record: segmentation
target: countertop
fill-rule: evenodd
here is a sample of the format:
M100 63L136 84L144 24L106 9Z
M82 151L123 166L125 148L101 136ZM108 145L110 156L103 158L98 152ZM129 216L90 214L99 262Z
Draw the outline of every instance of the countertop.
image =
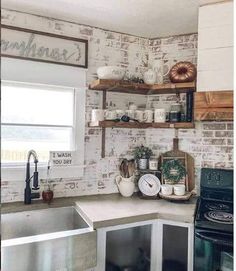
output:
M30 205L25 205L21 202L8 203L2 204L1 210L2 214L6 213L15 212L35 210L40 209L62 207L71 206L76 204L78 210L82 216L94 229L111 226L148 220L155 219L163 219L181 222L193 223L196 204L196 198L192 198L190 201L177 203L175 202L170 202L162 199L154 200L141 199L136 195L126 199L119 194L110 194L108 195L103 195L87 196L63 198L57 198L49 205L42 202L41 200L35 201Z

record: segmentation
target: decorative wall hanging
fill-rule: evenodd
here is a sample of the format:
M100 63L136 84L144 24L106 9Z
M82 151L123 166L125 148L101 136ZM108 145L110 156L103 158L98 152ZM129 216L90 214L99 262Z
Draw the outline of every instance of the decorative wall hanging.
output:
M78 67L87 68L88 64L88 41L81 39L54 34L38 31L21 28L10 26L5 25L1 25L1 56L6 57L22 59L43 62L65 65Z
M174 65L171 69L169 73L169 77L171 81L171 82L176 83L191 82L195 80L197 72L196 69L195 65L194 65L190 62L184 61L186 62L179 62Z

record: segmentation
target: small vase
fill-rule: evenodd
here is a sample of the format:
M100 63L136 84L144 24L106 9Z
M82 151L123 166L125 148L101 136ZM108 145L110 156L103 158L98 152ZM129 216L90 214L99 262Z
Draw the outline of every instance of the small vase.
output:
M144 170L148 168L148 159L146 158L141 158L143 159L138 159L137 161L138 167L139 169Z

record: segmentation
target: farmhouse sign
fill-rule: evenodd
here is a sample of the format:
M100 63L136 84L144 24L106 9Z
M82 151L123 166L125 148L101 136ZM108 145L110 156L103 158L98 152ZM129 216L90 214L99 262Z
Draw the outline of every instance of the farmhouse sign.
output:
M52 166L68 166L73 165L75 161L74 162L75 156L74 158L75 152L69 151L51 151L50 154L50 161Z
M11 26L1 25L1 56L36 61L59 64L80 67L87 68L88 60L88 41L80 39L69 37L37 31L21 28Z

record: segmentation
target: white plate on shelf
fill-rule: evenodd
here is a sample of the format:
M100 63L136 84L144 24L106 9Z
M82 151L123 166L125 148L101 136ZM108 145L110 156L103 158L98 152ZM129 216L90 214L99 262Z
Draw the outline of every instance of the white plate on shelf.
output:
M161 184L159 178L152 174L146 174L142 176L141 177L138 182L138 185L139 189L142 193L143 194L147 196L153 196L157 195L160 191L161 187Z

